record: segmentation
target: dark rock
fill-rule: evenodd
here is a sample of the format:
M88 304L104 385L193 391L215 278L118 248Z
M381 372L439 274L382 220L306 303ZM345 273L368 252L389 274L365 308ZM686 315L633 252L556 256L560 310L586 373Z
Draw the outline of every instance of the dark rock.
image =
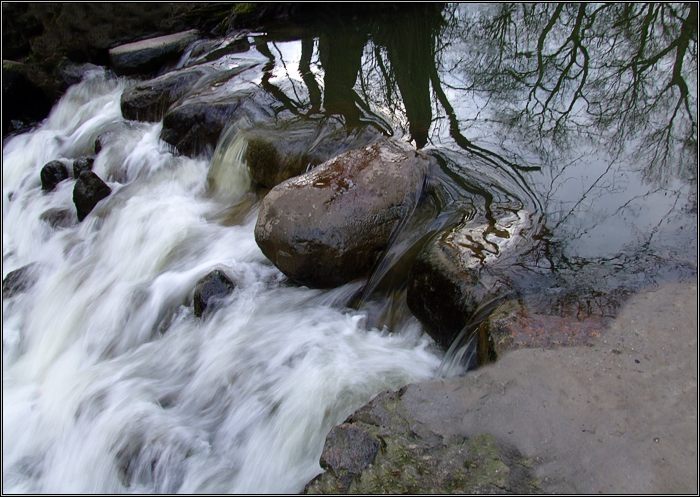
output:
M76 180L83 171L91 171L93 167L94 162L94 158L86 157L82 157L74 160L73 165L73 176Z
M36 263L31 263L8 273L3 280L2 285L2 294L3 298L10 298L29 289L36 281L36 276L35 271L36 267Z
M40 220L47 223L53 228L64 228L73 225L76 221L74 212L70 209L52 208L43 212L40 216Z
M194 291L193 306L195 315L201 317L208 309L210 310L220 300L229 294L235 289L235 285L222 270L215 270L208 274L197 282Z
M35 82L36 78L32 66L12 61L3 60L2 71L2 96L3 106L2 117L3 135L17 128L43 119L49 112L53 101L39 85Z
M199 32L194 29L173 34L147 39L118 46L109 50L110 61L116 73L121 74L152 73L156 71L166 63L176 61L188 45L199 37Z
M407 290L407 304L414 315L418 318L439 345L448 348L458 333L468 324L477 324L483 313L493 309L499 299L504 298L513 291L510 268L515 264L520 245L525 246L527 241L520 233L527 222L527 216L520 212L516 214L491 207L493 212L491 219L480 213L472 213L469 219L440 233L425 245L418 255L410 272Z
M291 279L305 285L316 287L333 287L366 275L389 244L392 235L403 219L411 213L421 192L426 174L430 163L428 157L399 142L386 140L362 149L347 152L319 166L310 172L288 180L273 188L263 200L255 230L256 241L266 256Z
M330 473L339 482L342 487L349 488L352 482L356 478L373 463L381 447L380 440L360 425L346 423L333 428L326 439L320 461L321 467Z
M61 161L53 160L42 167L40 174L42 189L45 191L50 191L54 190L58 183L69 178L69 174L65 165Z
M73 192L73 200L76 206L78 220L81 221L92 211L99 201L110 195L111 191L110 187L92 171L83 171L76 182Z
M103 67L94 64L88 63L79 64L71 62L69 59L64 58L58 65L56 70L59 78L66 87L79 83L88 72L93 72L104 71Z
M379 395L355 414L345 423L332 429L325 442L321 464L326 471L307 484L304 494L422 494L428 492L440 494L461 493L473 494L494 493L533 493L539 489L529 461L515 447L507 446L491 435L482 433L467 437L463 436L444 437L419 421L403 401L400 392ZM381 418L382 424L373 421Z
M180 153L190 156L195 156L212 149L216 144L225 125L230 122L239 105L239 99L232 99L227 101L213 102L193 102L182 105L168 111L164 118L161 139L175 147Z
M173 71L151 80L140 83L124 91L121 98L121 106L122 114L126 119L157 122L161 119L170 106L187 93L202 78L210 72L204 68L195 68L185 70Z
M220 86L208 93L199 94L187 99L180 104L170 109L165 115L163 121L163 127L160 137L166 142L174 146L180 153L190 156L194 156L213 151L224 128L233 122L246 116L259 116L266 113L268 120L272 103L271 99L256 87L238 88L230 92L226 86ZM231 78L241 71L227 73L223 78Z
M372 127L366 126L349 130L336 120L326 119L320 120L296 119L270 129L260 128L246 131L247 145L245 160L254 183L265 188L272 188L283 181L303 173L310 167L314 167L345 151L363 147L380 139L382 135ZM284 139L280 140L281 135Z

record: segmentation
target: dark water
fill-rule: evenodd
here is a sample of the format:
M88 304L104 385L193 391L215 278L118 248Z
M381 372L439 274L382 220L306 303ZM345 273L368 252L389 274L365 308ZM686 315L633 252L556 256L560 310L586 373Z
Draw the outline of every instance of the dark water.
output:
M432 4L361 23L333 20L321 27L308 27L292 33L272 33L257 37L256 49L270 58L263 84L274 90L289 109L312 115L321 112L342 114L349 127L366 122L405 138L439 158L443 170L435 180L443 184L440 207L446 226L465 214L464 198L487 214L501 208L527 210L530 226L522 235L535 239L530 252L518 258L516 283L531 288L574 286L608 290L653 285L664 279L695 278L697 263L697 7L678 4L586 4L528 5Z

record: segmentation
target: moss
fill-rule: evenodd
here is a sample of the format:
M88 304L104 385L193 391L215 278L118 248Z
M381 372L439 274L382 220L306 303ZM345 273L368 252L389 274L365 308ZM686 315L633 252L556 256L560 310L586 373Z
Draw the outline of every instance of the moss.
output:
M501 488L507 488L510 474L510 468L504 461L504 456L493 436L487 434L483 434L470 438L467 444L468 457L465 461L464 466L469 470L469 479L471 484L476 487L487 486L493 486Z
M239 15L243 15L253 13L256 9L256 5L253 3L236 3L233 8L234 14Z

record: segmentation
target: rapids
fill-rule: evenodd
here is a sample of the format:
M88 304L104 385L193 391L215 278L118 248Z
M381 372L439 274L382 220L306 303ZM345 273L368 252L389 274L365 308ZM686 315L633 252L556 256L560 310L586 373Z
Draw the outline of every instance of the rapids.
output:
M118 101L127 82L96 71L68 90L41 126L7 141L3 149L3 274L35 262L36 283L27 291L3 301L3 492L148 493L230 493L297 492L321 470L318 462L327 431L378 392L435 375L441 355L413 318L392 332L367 326L367 314L345 307L357 284L325 292L289 285L281 273L264 258L253 238L257 208L246 211L237 224L221 223L225 212L248 189L246 167L229 168L219 175L219 161L241 161L243 144L230 136L223 138L211 161L175 156L158 138L161 125L127 122L122 119ZM72 209L73 178L62 182L53 193L42 192L38 172L47 161L61 158L70 169L72 159L90 153L97 136L109 131L113 139L98 153L93 169L113 190L82 223L54 230L39 217L50 208ZM236 289L223 306L203 320L194 317L190 302L195 281L214 269L222 269L236 281Z

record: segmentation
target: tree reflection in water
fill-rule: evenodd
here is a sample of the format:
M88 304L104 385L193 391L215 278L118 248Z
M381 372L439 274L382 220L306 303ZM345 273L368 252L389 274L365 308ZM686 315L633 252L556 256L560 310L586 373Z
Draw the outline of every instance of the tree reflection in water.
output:
M604 4L502 4L478 11L451 6L446 9L447 28L441 36L465 50L458 58L454 50L445 57L437 57L442 70L460 74L458 88L497 100L501 107L498 118L511 131L537 138L541 146L566 146L581 135L600 140L613 152L622 152L631 145L637 152L636 159L645 163L644 173L650 180L663 181L670 175L690 179L694 178L697 155L696 75L697 71L697 4L637 4L608 3Z
M404 136L438 156L445 166L462 177L470 195L478 196L488 218L493 204L517 201L533 212L533 239L540 240L528 270L577 271L591 263L612 266L653 265L660 250L695 269L697 190L697 4L658 3L558 4L425 4L411 8L399 8L389 16L362 23L337 20L324 27L307 29L299 47L298 69L307 94L287 96L289 84L274 85L270 77L276 64L269 64L262 85L298 113L340 116L351 127L368 123Z

